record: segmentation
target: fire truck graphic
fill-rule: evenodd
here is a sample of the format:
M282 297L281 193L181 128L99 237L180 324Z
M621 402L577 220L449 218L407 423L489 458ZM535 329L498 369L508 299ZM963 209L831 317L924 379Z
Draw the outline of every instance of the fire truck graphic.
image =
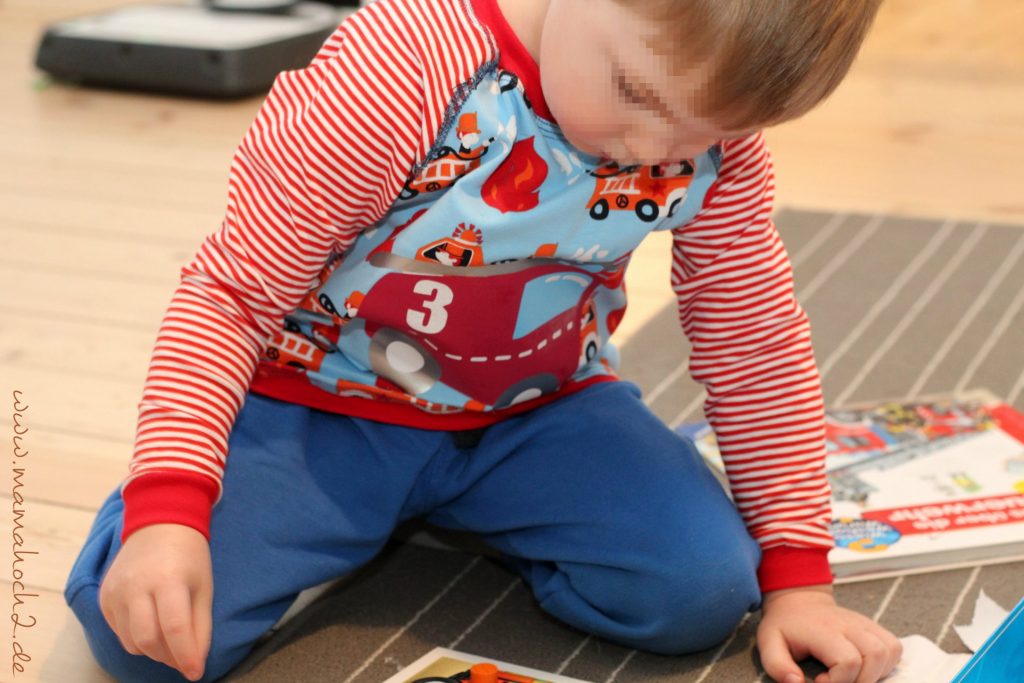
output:
M482 157L486 155L489 147L496 138L491 137L479 144L481 132L478 126L476 112L467 112L460 116L456 132L461 145L457 150L449 146L442 146L434 155L433 160L428 163L416 177L406 182L399 198L405 200L414 198L422 192L434 192L453 185L459 178L480 166Z
M264 353L264 357L269 359L276 364L292 366L304 371L316 372L320 370L327 353L306 337L287 329L274 332L270 341Z
M893 440L886 439L885 435L874 430L869 422L844 422L832 419L826 416L826 442L828 453L832 455L845 455L863 452L871 452L884 450Z
M633 211L643 221L652 222L665 215L672 216L686 197L687 189L693 180L694 168L690 161L684 160L678 163L658 165L633 165L620 168L616 162L608 162L589 173L597 179L595 190L587 205L591 218L598 220L606 219L612 210Z
M601 282L594 273L569 262L548 259L528 259L474 268L454 269L380 252L372 257L373 264L393 271L376 282L367 293L360 311L369 341L370 369L413 396L421 396L440 383L487 406L502 408L552 392L575 373L583 360L595 358L600 347L592 295Z

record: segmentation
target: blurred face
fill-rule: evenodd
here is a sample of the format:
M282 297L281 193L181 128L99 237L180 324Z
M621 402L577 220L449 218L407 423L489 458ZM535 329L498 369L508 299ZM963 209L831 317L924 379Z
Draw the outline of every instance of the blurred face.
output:
M713 121L695 115L695 97L709 76L709 64L695 63L692 68L672 75L669 69L669 58L655 53L651 47L657 39L657 23L610 0L548 0L538 52L542 86L547 104L568 140L585 153L614 160L621 165L666 163L696 157L720 140L743 137L754 131L723 130Z

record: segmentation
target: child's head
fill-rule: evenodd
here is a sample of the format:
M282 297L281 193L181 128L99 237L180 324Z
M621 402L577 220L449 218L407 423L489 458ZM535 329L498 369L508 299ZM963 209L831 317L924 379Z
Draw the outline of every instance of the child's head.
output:
M583 151L627 163L652 163L696 156L718 140L746 135L760 128L801 116L830 94L846 74L882 0L549 0L541 34L540 60L545 99L569 140Z

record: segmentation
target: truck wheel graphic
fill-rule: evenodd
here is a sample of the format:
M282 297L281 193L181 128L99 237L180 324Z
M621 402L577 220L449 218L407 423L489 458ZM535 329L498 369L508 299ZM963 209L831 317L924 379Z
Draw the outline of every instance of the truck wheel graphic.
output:
M659 210L657 203L650 199L644 199L637 203L635 210L638 217L645 222L652 222L658 218Z
M516 383L504 391L495 404L495 408L503 408L537 398L543 394L555 391L558 387L558 382L554 375L544 373L527 378Z
M318 298L321 305L326 310L333 315L337 315L338 313L336 308L329 296L325 293L321 293Z
M609 213L609 205L606 199L599 199L591 208L589 214L592 218L599 220L605 219Z
M371 368L375 373L401 387L411 395L418 395L430 389L440 379L441 371L439 365L415 339L399 331L389 328L381 328L373 336L370 342L369 356Z
M291 320L285 320L285 329L289 331L297 333L301 332L301 328L298 324Z
M416 197L420 192L405 185L402 189L399 195L399 199L404 200L408 200Z
M672 202L667 215L668 217L672 217L674 215L682 200L681 198L677 198Z

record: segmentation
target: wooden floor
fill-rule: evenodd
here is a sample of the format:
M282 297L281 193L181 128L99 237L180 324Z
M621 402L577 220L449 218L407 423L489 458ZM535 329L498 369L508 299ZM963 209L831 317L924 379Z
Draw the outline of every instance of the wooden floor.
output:
M25 497L21 549L39 552L20 564L27 595L18 610L22 623L36 623L18 631L17 640L30 657L16 681L107 681L95 664L61 595L65 579L100 502L123 479L133 443L137 405L155 334L183 265L223 217L229 159L261 100L218 103L82 89L51 83L30 66L41 27L51 21L126 3L105 0L10 0L0 6L0 208L0 383L8 415L15 389L27 405L20 494ZM834 97L802 120L768 131L777 170L779 205L1024 224L1024 45L1017 30L1024 25L1024 4L1017 0L887 0L859 63ZM669 300L666 243L654 238L640 253L630 275L631 307L619 341L623 341ZM0 565L11 568L11 545L4 542ZM10 591L15 577L7 569L0 579ZM13 505L14 482L0 494ZM9 667L2 665L0 681L9 680ZM11 443L6 425L0 443Z

